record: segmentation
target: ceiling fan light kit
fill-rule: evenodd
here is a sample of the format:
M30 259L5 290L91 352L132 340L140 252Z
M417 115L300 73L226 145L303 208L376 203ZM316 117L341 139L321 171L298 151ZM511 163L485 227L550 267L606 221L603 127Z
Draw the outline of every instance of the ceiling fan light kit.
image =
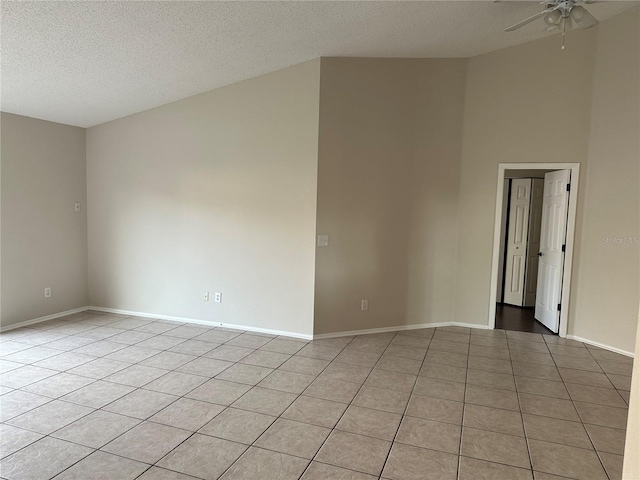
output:
M583 29L592 27L598 24L598 20L589 13L589 11L578 3L590 4L594 0L546 0L540 3L544 6L544 10L521 21L505 29L508 32L514 31L542 17L548 31L560 30L562 33L562 49L565 50L565 37L566 31L570 30L576 26Z
M557 26L561 20L562 16L561 12L557 10L554 10L543 17L545 22L547 25L552 26Z

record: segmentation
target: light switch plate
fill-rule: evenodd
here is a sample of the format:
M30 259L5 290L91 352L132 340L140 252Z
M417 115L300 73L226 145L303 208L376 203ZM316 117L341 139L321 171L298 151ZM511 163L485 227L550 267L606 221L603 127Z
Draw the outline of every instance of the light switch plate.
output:
M317 238L317 246L320 247L325 247L329 245L329 236L327 235L318 235Z

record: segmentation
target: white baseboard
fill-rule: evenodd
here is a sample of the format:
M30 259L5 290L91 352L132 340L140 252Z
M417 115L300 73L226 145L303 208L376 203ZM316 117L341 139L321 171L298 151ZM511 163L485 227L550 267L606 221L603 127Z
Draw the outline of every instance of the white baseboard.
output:
M239 330L243 330L251 332L262 333L297 338L308 341L313 339L313 335L307 334L303 334L295 332L283 331L280 330L266 329L258 327L254 327L239 325L232 324L222 323L221 326L226 328Z
M86 307L82 307L44 316L29 320L0 327L0 332L12 330L18 328L27 326L38 323L77 313L88 310L90 308L85 306Z
M221 327L252 332L285 336L307 340L312 340L312 335L303 334L295 332L286 331L241 325L232 324L202 320L184 317L180 317L163 315L109 308L101 307L91 306L87 309L103 312L162 320L216 327Z
M416 324L387 327L339 332L313 335L314 340L329 338L333 338L345 336L362 335L366 334L385 333L395 331L405 331L418 329L454 326L482 329L486 329L490 328L486 325L471 324L455 322L440 322L438 323L432 323Z
M587 344L601 348L612 352L624 355L629 357L634 358L634 352L630 352L597 342L573 335L567 335L566 338L578 341Z
M332 338L357 335L381 333L450 326L455 326L479 329L489 329L488 325L471 324L458 322L446 322L417 324L337 332L324 334L312 335L279 330L209 321L183 317L178 317L94 306L85 306L5 326L0 326L0 332L3 332L89 310L133 316L185 323L228 328L238 330L299 338L306 340ZM568 338L633 358L635 353L573 335L567 335Z
M491 329L488 325L474 324L458 322L450 322L450 324L444 326L454 326L470 328L475 329L487 330Z

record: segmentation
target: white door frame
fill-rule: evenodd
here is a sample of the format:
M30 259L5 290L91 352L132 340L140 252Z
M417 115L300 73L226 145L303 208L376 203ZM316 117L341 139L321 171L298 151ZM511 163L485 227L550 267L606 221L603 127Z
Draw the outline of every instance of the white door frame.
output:
M500 243L500 233L502 217L502 205L504 181L506 170L559 170L564 169L571 170L571 189L569 200L566 239L566 247L563 276L563 283L559 327L559 336L564 338L567 334L567 329L572 267L577 206L580 163L499 163L497 184L493 246L490 291L490 299L488 325L490 329L495 329L496 302Z

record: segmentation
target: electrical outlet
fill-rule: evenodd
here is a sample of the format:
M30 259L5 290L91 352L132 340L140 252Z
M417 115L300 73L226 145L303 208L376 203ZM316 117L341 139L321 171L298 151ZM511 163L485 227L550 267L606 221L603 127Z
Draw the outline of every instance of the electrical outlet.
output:
M214 295L214 299L215 303L221 303L222 301L222 293L218 292L217 291Z
M44 290L44 297L46 298L50 298L52 295L52 291L50 287L46 287Z
M363 299L361 302L361 310L364 311L368 310L368 305L369 307L368 301L367 299Z
M75 202L74 207L74 211L76 212L80 212L81 210L81 203L79 202Z
M209 302L210 300L210 293L207 291L206 290L203 294L203 301L205 302Z

